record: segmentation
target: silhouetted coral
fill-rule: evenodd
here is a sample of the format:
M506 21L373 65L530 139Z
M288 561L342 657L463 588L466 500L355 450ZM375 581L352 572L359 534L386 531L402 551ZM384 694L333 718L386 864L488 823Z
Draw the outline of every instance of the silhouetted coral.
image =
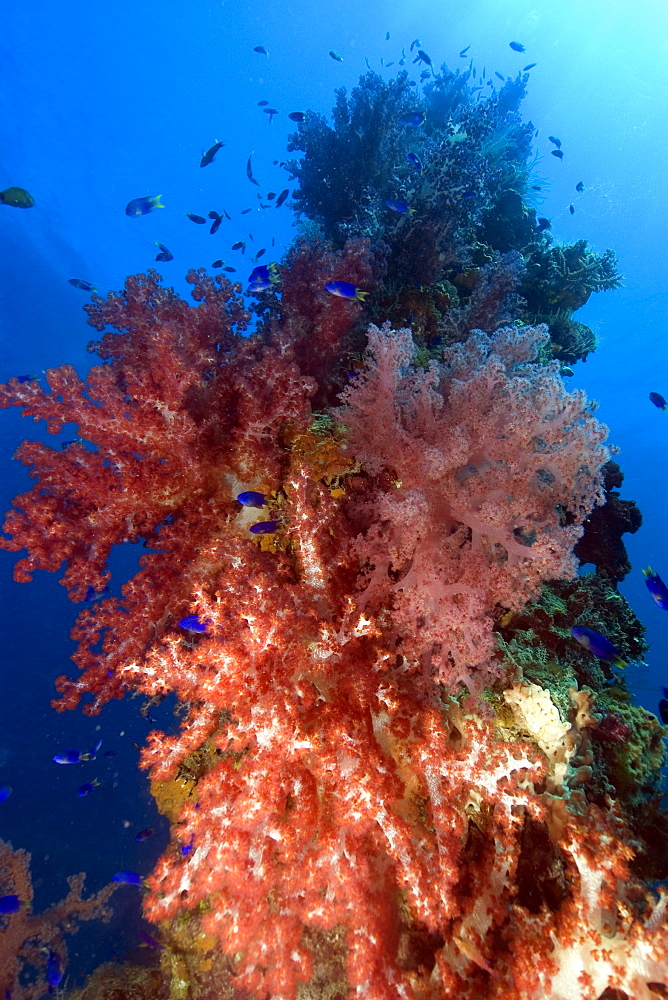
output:
M621 499L618 493L613 490L613 486L620 486L624 477L617 463L610 461L602 469L604 478L605 504L595 509L586 521L583 535L576 545L574 551L581 564L594 564L600 574L606 576L616 584L630 572L631 567L622 538L623 533L634 533L642 526L642 514L634 501Z

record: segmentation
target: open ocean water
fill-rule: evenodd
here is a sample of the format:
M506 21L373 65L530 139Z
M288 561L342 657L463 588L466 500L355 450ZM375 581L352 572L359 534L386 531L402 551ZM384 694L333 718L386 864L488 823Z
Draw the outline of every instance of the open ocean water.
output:
M73 277L93 284L101 294L120 289L127 275L153 267L183 295L185 271L223 261L245 282L252 265L230 247L241 239L278 262L295 234L290 203L262 211L245 169L249 156L264 191L292 188L283 168L287 136L296 129L287 113L310 108L329 116L337 87L352 88L368 66L388 80L416 37L436 65L472 66L508 76L535 62L521 114L535 125L540 214L549 218L555 241L588 240L596 251L615 250L624 279L622 288L594 295L576 317L594 329L599 345L569 382L597 400L625 478L620 495L636 501L644 516L641 530L624 538L634 568L620 588L648 630L648 662L627 667L627 676L640 704L655 712L668 676L668 615L650 599L641 571L648 564L668 579L668 417L649 402L650 390L668 395L668 187L666 180L668 5L664 0L363 0L294 0L190 0L186 3L117 0L107 4L67 1L11 4L3 11L0 35L2 144L0 190L17 184L32 193L35 207L24 211L0 205L0 382L20 373L36 374L66 361L85 371L92 332L82 309L90 295L68 283ZM156 812L133 745L142 743L152 724L140 712L140 699L112 703L92 720L77 712L57 714L49 707L55 675L73 671L69 634L76 612L56 578L40 572L29 587L12 582L13 554L0 554L0 784L11 784L13 794L0 805L0 837L31 852L37 910L65 894L65 875L86 870L90 889L100 888L119 868L147 873L167 842L168 825ZM73 939L66 983L74 985L101 960L140 954L138 894L129 886L118 891L112 924L85 928ZM7 410L0 415L1 509L29 483L27 471L11 458L23 436L47 440L42 428ZM117 755L97 759L86 769L54 766L52 755L72 747L91 747L99 740ZM127 218L124 208L132 198L160 194L165 207L140 218ZM112 591L133 568L140 553L131 549L114 553ZM215 236L185 216L228 213ZM207 169L199 169L200 157L218 140L225 143ZM78 784L96 777L101 783L89 796L77 796ZM169 248L174 260L155 264L156 240ZM548 135L560 138L564 159L554 157ZM153 710L158 723L169 718L168 704ZM153 837L136 843L138 830L154 827ZM405 65L417 81L424 66ZM512 50L510 40L522 42L524 53Z

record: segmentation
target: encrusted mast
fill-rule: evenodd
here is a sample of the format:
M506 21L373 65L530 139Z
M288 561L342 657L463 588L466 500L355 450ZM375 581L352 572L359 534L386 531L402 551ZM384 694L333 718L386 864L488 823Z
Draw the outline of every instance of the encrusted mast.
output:
M152 698L174 693L182 713L176 736L153 730L142 755L158 804L172 820L171 844L147 880L144 913L161 928L163 970L175 996L331 997L530 1000L597 1000L608 987L647 1000L668 988L664 890L649 891L647 880L664 877L644 822L659 813L660 726L630 703L623 684L577 649L556 657L562 632L548 596L577 575L573 550L593 509L604 502L605 433L581 392L567 392L561 372L566 343L555 343L551 319L576 335L578 326L537 275L553 249L525 202L529 132L515 111L524 83L512 80L484 104L475 103L462 76L442 71L425 99L421 137L409 136L401 118L417 112L405 74L388 86L369 74L350 100L339 97L335 130L309 115L292 144L304 151L297 202L321 229L299 240L260 299L258 329L249 337L240 286L192 272L194 307L160 286L154 273L129 279L124 292L88 306L91 325L112 328L95 348L102 360L83 381L70 366L47 372L47 387L13 380L0 389L0 403L47 422L52 434L75 422L81 441L61 450L24 442L18 454L37 482L6 517L4 548L27 551L15 573L23 581L36 569L59 570L73 601L108 584L107 557L113 545L143 539L147 548L137 573L119 591L80 612L74 631L79 678L58 678L59 709L83 705L91 713L130 690ZM373 119L377 148L350 154L323 195L317 178L357 120ZM380 204L394 169L416 214L383 222ZM617 282L610 259L589 254L589 292ZM369 303L333 297L324 286L337 279L367 290ZM585 624L581 590L561 595L561 613ZM648 791L628 790L619 774L639 744L635 772ZM615 604L622 653L643 649ZM249 489L266 497L264 510L241 506L236 497ZM412 144L419 147L420 174L403 163ZM194 614L202 630L186 633L178 621ZM595 581L608 601L615 582ZM250 532L257 521L269 522L268 534Z

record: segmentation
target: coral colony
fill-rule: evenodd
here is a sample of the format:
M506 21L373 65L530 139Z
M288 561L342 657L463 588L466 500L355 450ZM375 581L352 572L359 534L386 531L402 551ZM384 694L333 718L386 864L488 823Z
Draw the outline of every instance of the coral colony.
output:
M570 627L597 629L630 661L645 651L642 627L615 588L628 568L620 533L638 528L635 506L612 492L622 479L604 444L606 433L582 392L566 390L561 370L594 349L594 335L571 316L593 293L619 284L613 253L555 244L530 207L532 129L517 113L528 77L519 75L480 101L467 76L444 69L417 97L405 73L387 84L370 72L349 97L339 92L332 125L309 111L289 141L301 235L256 294L257 330L245 336L250 317L238 284L191 271L193 306L162 286L155 272L128 278L123 293L93 298L88 320L103 336L92 348L101 360L83 381L70 365L47 372L47 387L14 379L1 388L0 403L46 423L52 435L74 422L79 438L64 450L24 441L17 454L36 483L6 515L4 548L20 552L14 577L26 582L37 569L58 570L73 602L107 587L111 546L142 540L148 551L120 594L86 605L75 624L77 678L58 677L56 707L95 713L127 692L176 697L180 715L174 734L152 731L142 755L157 803L172 823L170 845L146 880L143 911L156 928L162 976L174 997L358 997L367 1000L624 1000L651 1000L668 994L667 822L660 808L661 725L632 703L619 669L576 644ZM577 579L579 544L597 572Z

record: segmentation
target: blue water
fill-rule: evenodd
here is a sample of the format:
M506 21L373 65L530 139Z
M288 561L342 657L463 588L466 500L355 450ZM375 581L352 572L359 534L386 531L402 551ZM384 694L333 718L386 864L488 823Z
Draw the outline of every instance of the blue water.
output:
M3 12L0 49L5 81L0 100L4 145L0 166L0 188L20 184L36 198L29 212L0 206L3 248L0 278L0 380L67 362L85 371L92 332L81 308L89 296L67 284L73 276L92 282L102 294L121 287L126 275L155 265L167 282L185 293L184 273L222 258L246 279L250 267L230 245L240 238L279 257L294 235L290 207L262 211L245 171L249 153L264 190L286 187L287 175L271 161L284 159L290 112L310 108L328 114L337 86L352 87L368 63L388 79L401 52L417 36L436 64L463 65L457 53L467 45L475 66L508 75L536 61L522 113L539 129L537 170L549 189L540 213L550 217L556 240L587 239L596 250L615 249L625 281L622 289L594 296L576 318L593 327L600 345L571 381L598 401L626 478L621 493L641 506L645 525L625 540L634 569L620 588L646 626L650 649L646 667L630 667L629 680L642 704L655 711L661 685L668 683L668 616L651 602L640 571L648 563L668 577L665 506L668 418L648 403L648 391L668 392L667 303L668 299L665 68L668 9L663 0L505 0L303 3L245 0L95 4L66 2L13 5ZM148 871L166 841L166 824L156 815L131 742L141 742L150 727L134 701L110 705L98 719L54 714L49 706L54 676L71 669L69 631L76 611L55 579L41 573L30 587L12 583L13 556L0 552L2 687L0 702L0 784L11 783L14 794L0 806L0 836L32 852L37 910L66 894L65 875L86 869L90 888L100 888L119 867ZM117 917L109 928L72 939L69 985L112 950L123 956L135 950L140 922L137 892L125 887L116 898ZM1 508L28 483L27 472L10 459L21 437L43 432L11 412L0 418ZM119 754L84 768L58 768L50 759L58 750L91 746L99 736ZM123 211L129 199L159 193L166 208L132 220ZM214 237L184 215L224 209L232 216ZM212 165L199 169L200 155L218 139L226 142ZM79 799L75 789L94 775L103 783L91 796ZM169 247L175 261L154 265L156 239ZM118 553L118 578L128 571L137 553ZM548 135L561 137L564 161L551 156ZM133 836L143 827L156 826L154 838L137 845ZM263 99L280 112L271 123L257 103ZM523 55L508 48L514 38L526 45ZM344 56L341 63L329 57L330 48ZM586 193L574 193L581 179Z

